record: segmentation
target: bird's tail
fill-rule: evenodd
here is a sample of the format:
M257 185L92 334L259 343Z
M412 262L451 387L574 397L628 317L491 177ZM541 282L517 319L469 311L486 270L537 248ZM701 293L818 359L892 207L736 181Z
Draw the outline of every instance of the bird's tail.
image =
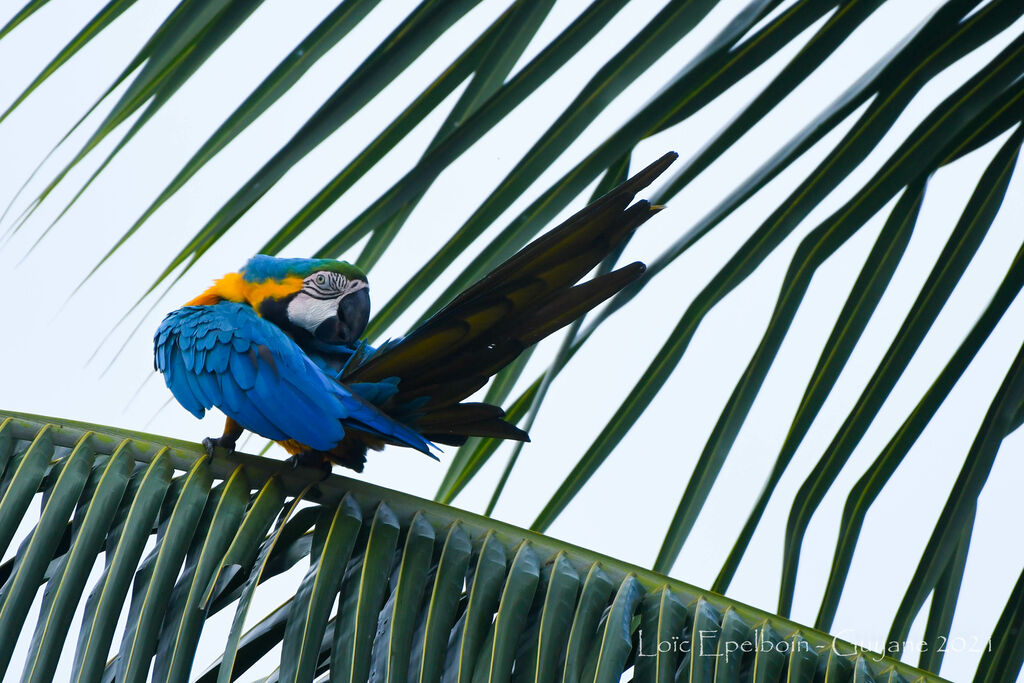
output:
M646 266L638 261L580 284L576 284L658 210L644 200L632 203L637 192L646 187L678 157L670 152L526 247L457 296L451 302L404 339L383 346L367 360L347 369L340 380L345 383L379 382L391 377L400 378L397 392L381 407L434 442L459 446L471 435L528 441L528 434L503 419L504 413L498 406L462 401L484 386L491 376L513 361L523 350L593 309L643 274Z

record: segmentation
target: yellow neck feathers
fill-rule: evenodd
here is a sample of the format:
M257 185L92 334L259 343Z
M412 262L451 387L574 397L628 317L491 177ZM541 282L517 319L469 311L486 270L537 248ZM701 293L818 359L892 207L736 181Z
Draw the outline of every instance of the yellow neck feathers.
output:
M267 298L283 298L301 289L303 282L302 278L297 277L289 277L279 281L269 280L265 282L257 283L246 281L241 273L229 273L218 280L202 294L188 302L187 306L202 305L213 305L221 301L230 301L238 303L247 303L258 312L261 302Z

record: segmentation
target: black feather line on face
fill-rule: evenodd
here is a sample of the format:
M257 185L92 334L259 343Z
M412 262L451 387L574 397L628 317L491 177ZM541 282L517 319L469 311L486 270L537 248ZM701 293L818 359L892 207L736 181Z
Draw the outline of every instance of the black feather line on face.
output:
M342 274L326 271L322 271L313 274L305 279L303 288L304 293L314 298L323 300L334 298L344 292L348 284L347 280Z
M339 292L333 291L328 292L314 289L304 289L303 293L312 298L320 300L328 300L336 298L339 296Z
M367 287L367 283L363 280L350 280L340 273L328 271L319 271L305 278L302 291L310 297L323 300L335 298L341 295L346 295Z

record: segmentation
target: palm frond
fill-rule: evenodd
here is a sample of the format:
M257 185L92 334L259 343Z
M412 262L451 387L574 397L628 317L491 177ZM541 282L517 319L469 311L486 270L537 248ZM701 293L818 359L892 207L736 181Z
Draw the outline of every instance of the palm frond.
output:
M279 665L270 680L308 681L327 672L335 680L417 681L616 681L632 668L635 680L773 681L824 675L830 680L941 680L904 664L858 649L831 636L651 572L471 513L335 475L320 482L279 462L241 454L212 460L194 444L98 426L6 412L0 414L0 455L4 460L0 520L19 519L34 501L42 501L42 514L6 567L10 573L0 599L0 667L8 672L19 633L30 626L28 607L41 586L45 594L24 670L26 680L54 680L61 650L73 642L68 630L79 599L86 603L71 673L72 680L187 681L199 654L225 650L197 680L234 681L277 644L281 646ZM309 566L292 594L274 589L281 606L244 633L240 633L255 592L273 575L306 560ZM218 637L202 629L212 615L234 603L236 612L230 633ZM125 630L115 635L118 615L127 609ZM97 580L85 585L92 565L101 569Z

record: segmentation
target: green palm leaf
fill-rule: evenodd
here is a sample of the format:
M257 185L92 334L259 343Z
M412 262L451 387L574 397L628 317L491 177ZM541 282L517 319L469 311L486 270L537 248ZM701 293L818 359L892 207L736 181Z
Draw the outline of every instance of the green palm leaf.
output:
M10 621L11 600L27 605L40 585L71 603L96 596L64 589L68 572L40 573L51 560L68 565L84 555L95 561L95 531L109 531L102 546L111 561L94 588L109 586L111 576L134 573L134 590L120 647L105 669L120 679L145 678L150 670L161 680L188 680L199 640L230 649L200 679L234 680L275 643L283 643L280 665L272 680L304 681L329 670L332 680L402 679L418 670L418 680L507 681L525 676L537 681L616 681L633 665L638 680L664 680L681 674L695 680L739 681L755 670L754 680L776 680L788 666L858 681L851 671L874 677L895 671L907 680L941 680L888 658L859 652L840 666L832 650L854 647L822 633L643 569L454 508L334 475L310 489L305 470L291 470L283 463L245 455L209 460L200 446L143 434L4 412L0 430L5 452L16 454L0 480L9 491L32 485L32 496L47 500L44 512L17 553L0 618L0 645L9 653L24 626L24 611ZM302 500L310 500L299 533L312 541L302 547L310 568L282 607L241 637L202 630L209 615L201 599L204 587L210 586L206 608L224 598L244 614L275 555L287 542L286 526ZM105 680L104 665L88 653L106 653L115 633L86 618L78 645L75 680ZM57 547L55 529L97 509L131 508L120 534L111 512L100 522L86 522L65 549ZM48 663L71 641L35 639L29 651L29 662L39 662L44 642L48 642ZM113 625L125 602L105 601L104 618ZM156 536L153 551L142 559L136 534ZM256 538L261 551L241 558L235 548ZM216 567L236 567L232 580L217 581ZM799 638L805 647L784 652L777 643ZM268 511L280 516L276 531L251 517L266 520ZM28 463L41 462L50 476L40 479ZM267 492L275 489L293 497L290 502ZM240 600L230 586L245 581ZM90 480L97 484L91 496L84 493ZM129 470L139 485L126 487ZM148 482L163 481L162 494ZM689 653L679 644L693 640Z

